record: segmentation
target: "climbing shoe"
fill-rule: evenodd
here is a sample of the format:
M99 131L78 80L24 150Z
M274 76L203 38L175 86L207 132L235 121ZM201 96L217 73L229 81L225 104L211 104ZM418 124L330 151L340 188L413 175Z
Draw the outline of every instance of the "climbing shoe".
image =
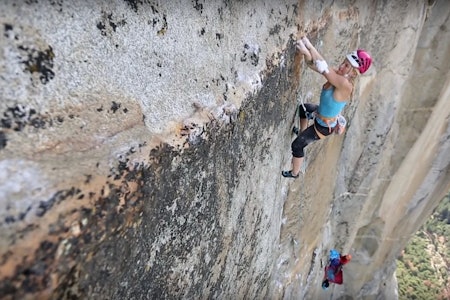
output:
M295 176L292 174L292 170L288 171L282 171L282 176L288 178L298 178L299 176L299 174Z
M299 130L298 127L294 126L292 130L293 133L297 135L299 134Z

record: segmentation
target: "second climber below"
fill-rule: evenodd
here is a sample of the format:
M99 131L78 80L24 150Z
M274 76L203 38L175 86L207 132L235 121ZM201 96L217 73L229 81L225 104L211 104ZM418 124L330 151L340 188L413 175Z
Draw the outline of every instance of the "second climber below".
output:
M282 177L298 178L304 158L304 149L308 144L332 134L337 124L337 118L351 97L354 87L354 82L359 73L362 74L368 70L371 64L372 60L369 54L364 50L360 49L348 54L340 66L336 69L329 68L325 60L306 37L304 37L296 42L296 48L303 54L308 66L313 70L323 75L328 80L323 86L321 93L319 105L308 103L300 107L300 131L297 137L292 143L292 169L288 171L282 171ZM315 116L314 124L308 127L308 119L307 115L311 115L313 112Z

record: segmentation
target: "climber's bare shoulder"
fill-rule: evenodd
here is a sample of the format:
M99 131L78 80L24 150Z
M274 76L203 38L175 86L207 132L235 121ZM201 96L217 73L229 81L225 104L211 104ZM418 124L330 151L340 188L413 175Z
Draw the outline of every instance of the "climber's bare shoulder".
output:
M331 88L333 85L335 89L333 95L334 99L338 101L348 101L350 98L353 89L353 85L345 77L335 73L336 78L333 81L329 80L324 86L325 90ZM329 74L326 74L327 79ZM335 77L332 74L331 77ZM334 71L330 71L330 73L332 72Z

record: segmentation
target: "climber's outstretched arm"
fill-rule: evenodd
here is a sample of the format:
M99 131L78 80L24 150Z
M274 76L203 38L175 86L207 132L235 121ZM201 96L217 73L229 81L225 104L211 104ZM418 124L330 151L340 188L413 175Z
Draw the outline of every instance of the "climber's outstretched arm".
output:
M307 37L302 37L301 41L305 47L309 52L311 56L311 60L315 61L318 60L324 60L324 59L314 46L311 43Z
M308 67L317 72L320 73L317 69L314 63L313 57L311 51L307 48L302 40L298 40L297 42L296 40L296 47L304 56L305 61Z
M318 67L316 63L318 61L324 61L324 59L314 46L311 43L307 37L302 37L301 39L296 42L297 49L303 54L304 54L305 60L309 68L321 74L323 73L323 70L319 67L321 66Z
M308 56L304 53L309 53L309 57L312 59L309 62L307 61L308 66L315 71L321 74L334 86L338 89L346 90L351 91L352 87L351 83L343 76L337 74L335 70L328 67L328 65L322 56L317 50L311 43L307 37L303 37L300 42L298 47L302 47L302 44L305 49L299 50L305 54L305 59Z

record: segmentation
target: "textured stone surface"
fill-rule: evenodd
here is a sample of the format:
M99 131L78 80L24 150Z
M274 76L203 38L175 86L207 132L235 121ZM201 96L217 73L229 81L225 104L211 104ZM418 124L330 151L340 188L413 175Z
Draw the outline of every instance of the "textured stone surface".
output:
M450 188L449 160L450 68L449 5L447 1L334 2L328 1L115 1L88 3L61 1L2 1L0 5L0 121L0 297L7 299L25 298L82 299L230 298L307 299L392 299L395 294L395 256ZM344 54L358 46L368 49L375 61L370 71L360 78L352 101L345 111L349 124L346 135L330 137L307 148L307 173L296 181L281 178L280 171L289 166L294 111L298 99L315 102L324 78L305 68L292 42L306 32L332 66L340 63ZM353 254L353 261L345 268L345 284L323 292L320 286L323 265L330 247Z

